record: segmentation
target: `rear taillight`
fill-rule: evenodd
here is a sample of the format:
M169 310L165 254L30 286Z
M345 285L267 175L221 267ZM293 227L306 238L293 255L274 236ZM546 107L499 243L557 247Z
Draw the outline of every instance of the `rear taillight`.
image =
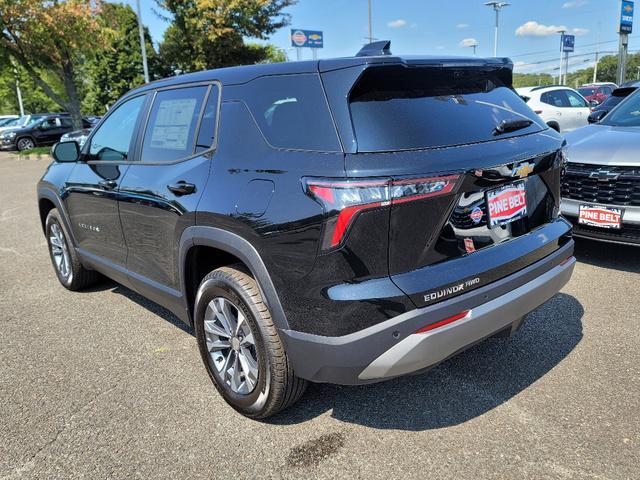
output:
M364 211L427 198L447 194L453 191L460 176L455 174L435 177L396 180L386 179L373 179L343 180L333 179L303 178L306 193L321 204L327 217L322 242L322 250L336 248L343 242L350 227L359 213Z

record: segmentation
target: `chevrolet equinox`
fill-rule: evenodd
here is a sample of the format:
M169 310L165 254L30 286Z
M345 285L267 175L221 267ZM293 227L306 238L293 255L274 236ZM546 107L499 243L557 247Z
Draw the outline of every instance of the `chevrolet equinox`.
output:
M108 111L81 149L75 142L60 142L51 150L54 160L37 186L39 210L53 265L59 281L69 290L81 290L105 275L161 305L193 327L203 362L215 387L232 407L251 418L265 418L291 405L302 396L308 381L353 385L379 381L425 370L485 338L516 332L524 315L554 296L570 278L575 264L570 224L559 216L561 173L566 162L562 138L537 117L512 89L512 62L507 59L408 57L391 55L388 42L374 42L353 57L226 68L188 74L153 82L128 92Z

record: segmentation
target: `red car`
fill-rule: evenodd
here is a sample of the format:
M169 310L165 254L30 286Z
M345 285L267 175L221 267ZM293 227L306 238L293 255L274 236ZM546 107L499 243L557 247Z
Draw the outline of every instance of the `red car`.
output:
M579 93L589 102L594 101L600 104L609 97L614 89L617 88L617 85L610 83L604 83L602 84L596 84L584 85L578 89Z

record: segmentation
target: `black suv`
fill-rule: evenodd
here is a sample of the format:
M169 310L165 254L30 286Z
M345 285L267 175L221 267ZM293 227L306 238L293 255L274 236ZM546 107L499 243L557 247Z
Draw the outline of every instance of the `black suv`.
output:
M60 138L64 134L73 130L71 116L63 113L61 114L36 114L31 116L34 121L30 121L24 126L7 129L0 133L0 149L5 150L12 150L27 151L39 146L46 146L55 144ZM87 128L91 126L89 120L83 119L83 127Z
M193 328L210 379L230 405L250 418L266 417L292 404L302 395L307 381L355 384L374 382L427 369L486 337L514 333L525 315L551 297L569 280L575 263L570 223L559 217L560 176L564 163L563 140L531 111L512 89L512 63L507 59L404 57L390 55L387 44L371 44L356 57L228 68L195 73L158 81L133 90L114 105L91 134L81 152L75 142L58 143L52 152L55 159L38 185L39 210L57 277L66 288L77 291L104 274L171 310Z

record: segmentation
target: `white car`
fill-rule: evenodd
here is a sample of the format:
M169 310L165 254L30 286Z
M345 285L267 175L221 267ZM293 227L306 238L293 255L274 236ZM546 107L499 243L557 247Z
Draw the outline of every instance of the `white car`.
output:
M528 106L544 120L547 125L561 133L565 133L587 125L590 112L590 104L582 95L575 90L568 87L560 86L540 86L536 87L516 88L517 93L527 102Z

